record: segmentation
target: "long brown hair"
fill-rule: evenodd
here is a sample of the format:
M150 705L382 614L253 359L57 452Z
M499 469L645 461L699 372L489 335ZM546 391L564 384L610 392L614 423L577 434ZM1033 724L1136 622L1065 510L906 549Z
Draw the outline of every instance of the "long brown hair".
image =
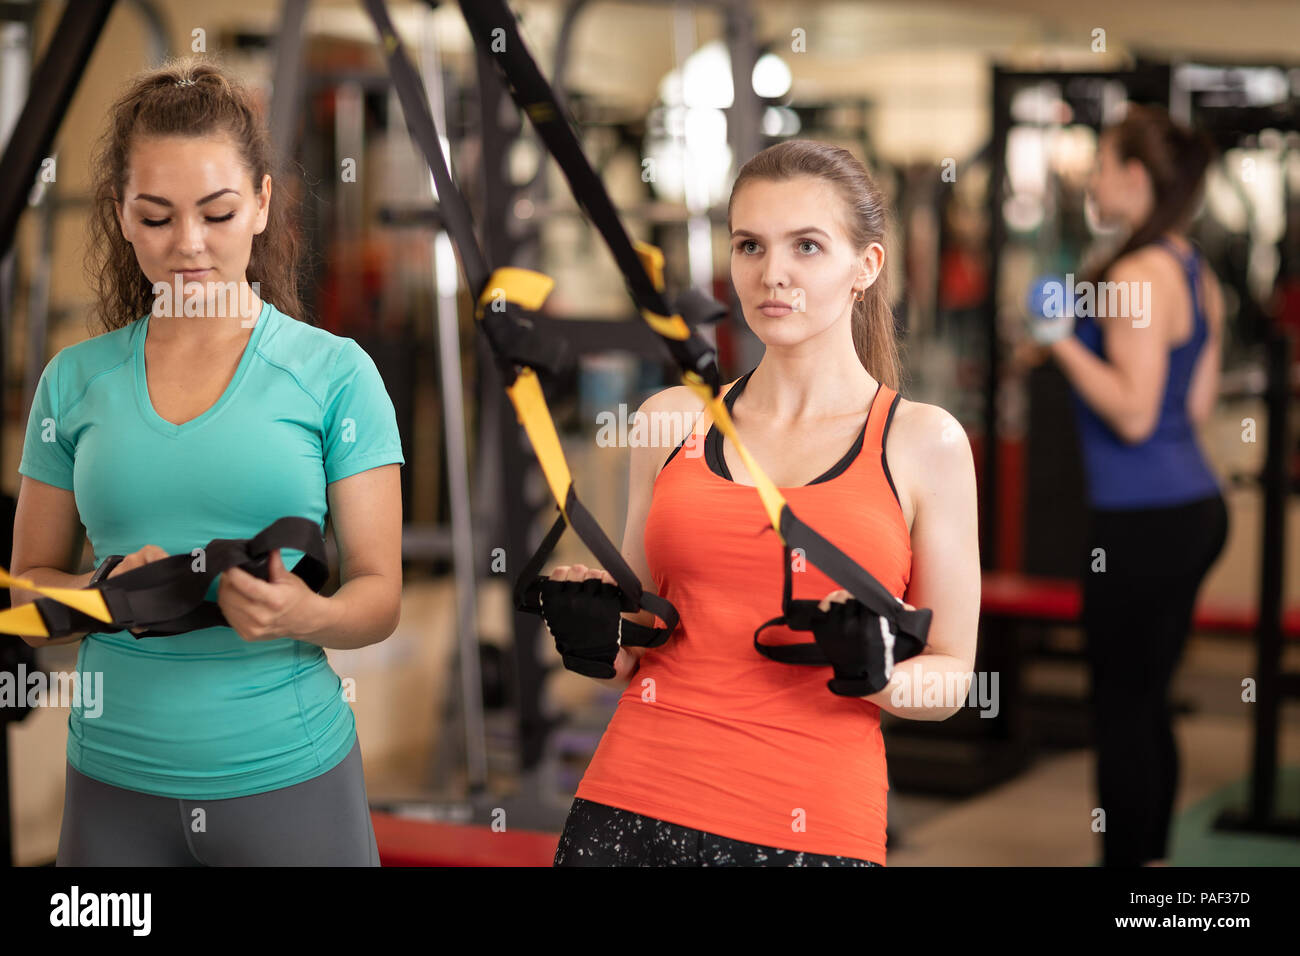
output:
M730 229L732 205L742 186L752 180L783 181L802 176L814 177L834 185L843 200L848 236L855 250L862 251L872 242L884 244L891 222L890 212L880 190L861 162L847 150L834 145L810 140L787 140L762 150L742 166L732 187L727 216ZM862 299L853 301L852 334L856 353L862 365L877 380L893 390L899 390L902 371L893 312L889 300L886 268L882 268Z
M1147 171L1153 190L1152 208L1145 221L1135 228L1120 248L1091 273L1092 281L1100 281L1120 258L1156 240L1171 230L1179 231L1187 227L1199 208L1206 172L1217 151L1206 132L1176 123L1162 106L1129 105L1122 121L1104 129L1102 135L1112 138L1121 162L1137 159Z
M100 328L91 335L122 328L151 310L154 297L152 285L139 266L132 246L123 237L114 207L124 194L131 148L137 137L227 135L236 147L256 191L260 191L263 176L274 171L269 135L253 94L217 61L204 57L184 57L136 75L110 108L107 127L97 143L91 164L93 206L90 218L90 251L86 267L95 294ZM290 317L303 318L298 291L298 253L300 241L294 220L291 191L276 182L265 229L253 237L246 279L259 282L259 296Z

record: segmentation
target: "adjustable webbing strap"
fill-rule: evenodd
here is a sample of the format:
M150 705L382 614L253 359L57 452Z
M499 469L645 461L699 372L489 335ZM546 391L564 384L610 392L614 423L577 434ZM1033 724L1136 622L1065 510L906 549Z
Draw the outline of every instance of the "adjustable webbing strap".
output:
M34 602L0 612L0 633L59 638L78 631L107 632L143 628L136 638L169 636L203 628L229 625L218 604L203 599L216 576L235 566L264 580L270 580L270 556L274 550L287 549L304 552L292 571L315 592L328 580L329 571L323 536L317 522L301 517L283 517L249 539L212 539L203 549L202 560L188 553L175 554L103 580L94 587L79 589L45 587L25 579L13 577L0 567L0 586L21 588L42 594Z
M521 311L537 313L553 286L553 279L529 270L507 267L491 271L477 240L469 207L455 184L440 145L438 131L416 71L397 35L382 0L363 0L380 37L409 131L427 161L435 181L442 220L455 243L470 288L476 291L476 326L483 330L506 383L506 391L534 449L561 515L517 580L514 593L517 610L540 614L538 573L567 523L619 585L623 612L650 610L666 625L660 629L622 621L623 644L655 647L665 642L678 624L678 613L668 600L646 592L634 572L579 500L535 368L555 372L564 354L554 342L544 341Z
M601 233L624 277L625 283L644 320L661 336L683 373L683 383L702 398L723 434L730 439L753 477L765 510L783 545L801 548L809 560L874 613L888 620L896 632L924 641L932 613L928 610L908 611L871 574L796 517L782 495L744 447L720 395L721 381L714 348L691 328L693 323L680 312L674 313L663 296L663 256L657 248L630 240L602 183L583 152L577 133L567 120L551 88L521 38L512 12L503 0L459 0L462 11L476 45L495 62L515 103L524 111L561 168L575 198ZM687 296L673 304L700 308L699 298ZM784 602L787 618L801 618L797 609L792 616L789 599Z
M784 548L784 575L782 615L767 621L755 631L753 641L756 651L772 660L789 664L829 666L830 662L819 645L814 642L793 644L771 645L760 642L759 634L768 627L784 625L792 630L812 631L814 617L818 612L820 600L792 599L791 549L787 544ZM895 615L880 615L887 620L896 640L907 652L902 657L914 656L925 645L932 614L930 609L908 610L902 606L903 602L886 591L887 598L898 603ZM868 580L861 583L866 590L883 589L877 580L867 574ZM833 555L824 555L824 559L834 564L838 559ZM845 576L853 576L855 572L853 568L842 569ZM821 538L809 529L809 534ZM794 536L802 536L801 532L794 532Z
M663 338L679 367L694 372L716 392L720 386L714 347L691 329L719 314L720 304L695 290L687 290L670 306L664 295L662 282L652 281L651 270L662 270L662 252L646 243L632 244L603 185L586 158L577 135L564 116L548 82L541 73L518 32L513 14L501 0L461 0L461 9L477 46L495 61L514 100L527 115L565 175L575 199L605 239L631 295L646 323Z

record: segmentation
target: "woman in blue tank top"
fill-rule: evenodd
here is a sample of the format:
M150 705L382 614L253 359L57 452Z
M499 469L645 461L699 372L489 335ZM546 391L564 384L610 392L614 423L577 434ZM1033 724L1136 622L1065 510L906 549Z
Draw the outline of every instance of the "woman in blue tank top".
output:
M1167 691L1187 638L1199 586L1224 546L1229 520L1220 488L1197 442L1195 427L1207 421L1217 398L1222 336L1222 300L1216 279L1185 231L1196 210L1212 147L1202 134L1178 126L1163 109L1131 106L1121 123L1103 130L1089 190L1098 220L1129 231L1127 241L1075 288L1074 333L1040 336L1070 383L1085 467L1089 512L1087 548L1082 558L1083 618L1090 667L1099 807L1105 814L1103 865L1163 864L1177 783L1178 761Z

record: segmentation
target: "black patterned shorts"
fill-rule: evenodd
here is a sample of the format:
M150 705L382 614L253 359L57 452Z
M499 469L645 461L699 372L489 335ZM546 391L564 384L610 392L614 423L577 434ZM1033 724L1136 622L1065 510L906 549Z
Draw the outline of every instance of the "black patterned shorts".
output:
M602 804L575 798L561 836L554 861L556 867L661 866L831 866L880 867L880 863L856 858L815 854L753 844L678 825Z

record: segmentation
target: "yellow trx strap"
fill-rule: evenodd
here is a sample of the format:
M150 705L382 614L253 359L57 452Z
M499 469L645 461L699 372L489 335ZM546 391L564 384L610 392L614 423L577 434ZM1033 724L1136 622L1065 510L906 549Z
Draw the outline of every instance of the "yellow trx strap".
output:
M520 369L515 381L505 389L531 442L552 494L567 522L566 502L572 483L571 475L537 375L532 368ZM554 281L544 274L515 267L502 267L493 271L476 304L476 320L482 320L485 310L498 302L509 302L533 312L538 311L554 286Z
M785 543L780 527L780 515L787 502L743 445L721 396L698 373L688 370L683 373L683 383L705 402L713 419L725 436L731 440L754 480L764 508L778 537ZM638 240L634 245L647 274L657 291L664 291L664 257L660 248ZM642 316L659 334L683 340L690 336L690 327L679 314L669 317L656 315L642 308Z
M0 587L11 588L20 588L41 594L103 622L110 622L114 619L98 589L81 589L41 586L27 579L14 577L0 566ZM35 602L0 611L0 632L24 636L48 637L49 633Z

